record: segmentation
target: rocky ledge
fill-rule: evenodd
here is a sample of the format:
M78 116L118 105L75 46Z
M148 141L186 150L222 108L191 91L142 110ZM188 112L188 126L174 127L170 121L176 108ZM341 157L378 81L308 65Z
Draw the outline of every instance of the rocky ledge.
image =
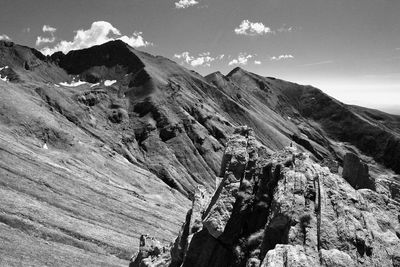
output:
M306 153L298 153L294 147L289 147L282 151L271 154L267 153L265 148L257 142L251 129L246 127L241 127L236 130L234 135L229 139L221 165L221 178L214 195L210 198L204 189L198 188L193 199L193 207L188 213L181 231L174 244L167 248L145 245L142 239L139 255L131 261L131 266L169 266L173 267L242 266L282 267L287 266L400 266L400 203L384 195L368 189L355 189L343 178L330 172L327 167L322 167L311 160Z

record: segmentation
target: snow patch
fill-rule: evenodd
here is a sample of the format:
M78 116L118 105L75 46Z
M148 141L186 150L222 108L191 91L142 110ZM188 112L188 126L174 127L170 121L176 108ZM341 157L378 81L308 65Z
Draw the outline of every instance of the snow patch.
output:
M77 82L73 81L70 83L65 82L59 83L60 85L70 87L75 87L85 84L87 84L87 82L82 81L78 80Z
M93 84L89 87L94 87L100 85L100 83L96 83L94 84Z
M104 83L105 86L110 86L117 82L116 80L105 80Z
M56 87L60 87L60 85L56 84L53 85Z
M0 74L0 79L3 81L7 82L8 80L6 75L4 78L3 78ZM2 69L6 69L9 67L7 66L3 67L0 67L0 71L4 70Z

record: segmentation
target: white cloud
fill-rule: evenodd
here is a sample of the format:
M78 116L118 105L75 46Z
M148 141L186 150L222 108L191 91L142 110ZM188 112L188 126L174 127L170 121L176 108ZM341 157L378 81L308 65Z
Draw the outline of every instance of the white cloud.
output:
M36 40L36 46L38 46L45 43L53 43L55 41L55 37L54 36L48 37L44 37L38 36Z
M246 53L239 53L238 57L229 62L228 65L232 65L236 64L241 65L247 65L249 59L253 57L254 56Z
M216 59L208 56L205 57L199 57L195 59L191 62L191 65L194 67L203 65L208 66L210 66L210 63Z
M107 42L113 40L121 40L131 46L136 47L142 47L152 45L150 42L145 41L141 35L141 32L135 32L130 36L125 35L121 36L121 32L111 24L105 21L97 21L92 23L91 28L86 30L82 29L78 30L72 41L63 40L57 44L53 48L45 47L40 50L43 54L48 55L61 50L64 54L72 50L76 50L90 47L95 45L99 45Z
M282 54L284 55L274 56L270 58L273 61L277 61L289 59L294 59L294 56L290 54Z
M52 43L55 42L56 38L55 39L54 33L55 33L57 29L51 26L47 25L43 25L42 30L44 33L49 32L51 36L52 37L46 37L38 36L36 40L36 46L40 46L40 45L48 43Z
M182 9L199 4L199 2L195 0L180 0L177 2L175 2L175 7L178 9Z
M152 45L152 43L145 41L143 37L142 36L143 32L135 32L132 34L133 35L129 37L125 35L117 39L121 40L129 45L133 47L145 47L151 45Z
M8 35L4 34L0 34L0 40L12 41L11 40L11 39Z
M262 63L261 61L256 60L255 59L254 64L259 65L263 64Z
M190 63L193 59L194 58L189 55L189 52L184 52L180 54L176 54L175 53L174 58L181 59L185 62L189 64L190 64Z
M54 33L57 29L51 26L47 25L43 25L42 30L43 32L47 32Z
M213 57L210 52L204 52L197 55L199 56L191 56L189 52L182 52L184 53L174 55L174 58L181 59L183 63L181 64L186 63L192 66L192 67L196 67L201 66L210 67L212 62L216 60L221 60L224 58L224 54Z
M274 32L270 28L266 26L261 22L251 22L248 20L243 20L239 26L239 27L234 30L236 34L241 35L246 35L253 36L258 35L273 34Z

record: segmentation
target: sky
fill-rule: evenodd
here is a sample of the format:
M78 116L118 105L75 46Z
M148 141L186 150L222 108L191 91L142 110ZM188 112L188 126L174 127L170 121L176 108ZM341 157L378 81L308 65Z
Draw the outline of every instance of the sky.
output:
M225 74L237 66L263 76L271 76L303 84L312 85L345 103L380 109L392 113L400 114L400 0L112 0L0 0L0 39L10 39L14 42L36 48L47 55L59 50L66 52L102 43L114 39L120 39L140 50L169 58L204 75L218 70Z

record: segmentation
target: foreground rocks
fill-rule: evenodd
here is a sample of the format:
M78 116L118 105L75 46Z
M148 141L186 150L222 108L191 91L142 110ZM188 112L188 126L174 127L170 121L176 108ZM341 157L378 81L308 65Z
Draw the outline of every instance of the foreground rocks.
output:
M384 195L368 189L356 190L344 179L315 163L304 153L297 153L295 148L291 147L277 153L269 154L256 140L251 129L244 127L236 130L234 135L228 141L221 167L222 180L208 204L204 206L205 201L200 205L198 200L193 202L193 209L188 213L185 224L176 241L173 250L159 256L173 259L169 262L165 261L163 265L142 265L146 266L260 266L264 267L289 266L400 266L400 204ZM196 224L192 219L194 215Z
M376 190L375 184L373 180L369 174L369 169L368 165L362 162L358 156L352 153L348 153L344 156L343 163L343 171L342 175L354 188L358 189L363 188L367 188L372 190Z

